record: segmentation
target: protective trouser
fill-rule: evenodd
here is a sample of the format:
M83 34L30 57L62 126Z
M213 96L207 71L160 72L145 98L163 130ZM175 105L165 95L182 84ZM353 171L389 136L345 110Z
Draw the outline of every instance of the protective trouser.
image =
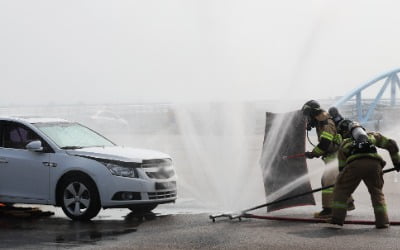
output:
M322 176L321 181L322 188L323 187L329 186L331 185L335 185L337 177L338 177L339 173L339 171L337 167L337 162L338 161L328 162ZM322 207L325 208L332 208L333 202L334 187L333 187L326 189L322 190ZM348 204L354 201L352 197L350 196L348 200Z
M375 223L378 228L389 223L384 195L382 191L384 182L381 162L380 160L365 158L360 158L349 163L339 175L336 182L334 192L334 196L332 222L339 224L343 224L346 216L347 208L347 201L350 196L355 190L362 180L366 185L370 194L375 216Z
M321 179L321 183L322 187L333 185L334 185L337 177L339 173L338 169L335 163L337 162L333 162L326 165ZM321 193L322 199L322 207L325 208L332 208L333 200L334 187L333 187L326 189L322 190L322 195Z

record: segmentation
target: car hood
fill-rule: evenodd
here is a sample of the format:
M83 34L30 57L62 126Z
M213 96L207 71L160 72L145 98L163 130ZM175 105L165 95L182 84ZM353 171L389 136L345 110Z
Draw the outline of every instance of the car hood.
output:
M144 160L157 159L163 159L170 158L170 156L164 153L152 150L144 149L140 149L118 146L111 147L94 147L72 150L66 150L67 153L71 155L81 156L85 157L111 160L127 162L136 162L140 163Z

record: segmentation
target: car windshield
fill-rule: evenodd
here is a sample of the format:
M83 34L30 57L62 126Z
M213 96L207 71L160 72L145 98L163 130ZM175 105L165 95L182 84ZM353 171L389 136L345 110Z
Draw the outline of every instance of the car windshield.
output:
M113 143L99 134L88 128L77 123L60 122L62 123L40 123L32 124L35 126L45 134L58 145L61 149L77 149L87 147L112 146L114 145Z

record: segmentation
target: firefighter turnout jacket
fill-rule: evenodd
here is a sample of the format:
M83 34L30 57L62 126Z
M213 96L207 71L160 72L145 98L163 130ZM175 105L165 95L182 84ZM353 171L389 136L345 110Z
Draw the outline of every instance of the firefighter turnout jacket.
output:
M340 134L337 133L336 127L334 122L328 113L324 111L314 118L317 120L316 129L317 134L319 143L316 145L312 151L313 154L318 157L322 156L324 161L328 161L333 159L336 157L336 153L342 140Z
M376 159L381 161L382 167L385 166L386 163L380 155L376 152L372 152L354 153L354 140L351 138L346 138L343 142L338 153L339 168L340 172L347 164L357 159L364 158ZM399 149L396 142L393 140L388 138L377 132L367 132L369 142L376 146L376 147L388 150L392 161L395 166L400 163Z

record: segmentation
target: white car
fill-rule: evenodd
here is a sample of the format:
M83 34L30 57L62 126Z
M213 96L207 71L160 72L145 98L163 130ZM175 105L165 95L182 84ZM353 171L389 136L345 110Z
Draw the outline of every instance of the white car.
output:
M25 117L5 117L0 119L0 202L8 204L20 203L33 204L45 204L61 206L65 214L73 220L89 220L97 215L101 208L127 208L137 212L149 212L159 204L173 202L177 199L176 175L169 155L156 151L118 146L104 137L90 129L77 123L61 119Z

